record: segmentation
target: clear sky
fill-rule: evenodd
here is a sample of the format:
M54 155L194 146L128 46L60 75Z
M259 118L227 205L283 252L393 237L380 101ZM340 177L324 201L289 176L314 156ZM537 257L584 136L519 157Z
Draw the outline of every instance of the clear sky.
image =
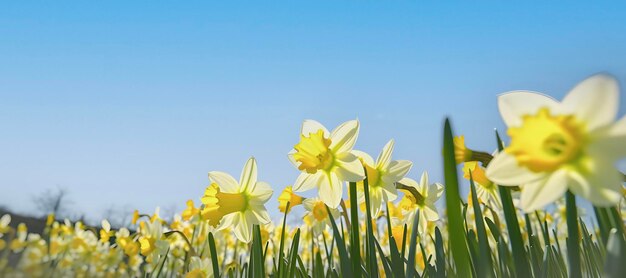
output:
M609 72L626 85L626 5L618 3L542 2L505 3L501 2L446 3L419 1L268 1L162 2L150 1L62 2L28 3L13 0L0 5L0 204L19 211L34 212L32 196L49 188L62 187L70 191L71 208L97 218L110 206L137 208L149 212L157 206L183 208L186 199L198 200L208 182L207 172L220 169L238 177L246 158L255 155L259 164L259 178L275 187L274 197L266 207L277 216L275 197L299 175L285 155L298 140L301 121L313 118L332 128L343 121L356 118L362 122L357 148L376 156L388 139L396 139L394 158L411 160L415 163L409 176L417 179L422 171L430 171L432 181L442 181L441 138L443 117L450 116L457 134L466 134L468 146L490 151L496 148L492 129L504 127L496 108L496 95L510 90L527 89L544 92L560 99L575 83L596 72ZM626 112L626 90L621 90L620 117Z

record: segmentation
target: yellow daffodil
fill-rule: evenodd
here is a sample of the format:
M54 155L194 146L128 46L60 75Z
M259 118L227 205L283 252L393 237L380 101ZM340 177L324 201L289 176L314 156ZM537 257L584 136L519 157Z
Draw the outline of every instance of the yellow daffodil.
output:
M199 214L200 210L194 206L194 202L192 200L188 200L186 203L187 207L182 213L182 218L186 221L190 220L192 217Z
M302 126L300 141L289 154L290 161L302 172L297 179L293 187L294 191L299 192L309 190L317 187L319 198L330 207L335 208L339 205L342 198L344 181L355 182L364 179L364 170L356 155L351 152L358 136L359 130L359 122L355 120L345 122L331 132L318 122L311 120L305 120Z
M100 238L101 242L106 243L104 242L109 242L110 237L114 235L114 233L115 232L111 231L111 226L109 222L105 219L101 221L102 230L101 228L99 232L100 234Z
M465 144L465 140L464 136L460 135L462 136L457 136L453 138L454 149L455 157L457 164L467 161L470 161L472 156L472 150L468 149Z
M251 242L253 225L266 224L270 222L270 217L264 205L272 195L273 192L268 183L257 181L257 167L255 158L250 158L245 165L238 182L230 175L226 173L215 171L209 173L209 178L212 183L206 190L204 195L201 199L205 206L201 213L203 219L208 220L210 225L219 229L230 226L234 228L235 234L240 241L247 242Z
M508 127L508 134L511 139L510 146L496 155L487 168L486 174L488 178L498 184L510 186L521 185L521 206L527 213L543 207L559 198L569 189L574 193L587 199L597 206L608 206L617 204L621 198L622 176L615 166L615 162L626 155L626 117L615 123L619 101L617 82L612 77L604 75L595 75L585 80L572 89L566 97L560 102L539 93L520 91L503 94L498 99L499 110L504 121Z
M352 151L358 156L362 162L367 174L367 179L369 188L370 206L372 217L377 217L381 210L384 203L397 199L397 191L395 183L402 179L408 172L412 166L412 162L405 160L391 160L392 155L394 148L394 140L390 140L384 147L375 162L367 153L359 151ZM360 190L358 196L361 202L365 200L364 195L362 190ZM363 188L361 185L359 188Z
M289 202L289 209L290 211L292 207L302 204L302 203L305 198L302 197L294 193L292 189L292 186L287 186L279 196L278 198L279 206L279 211L284 213L286 209L287 203Z
M500 209L501 206L499 195L498 188L496 184L486 178L485 169L479 165L477 161L470 161L464 163L463 168L464 178L469 180L471 176L474 182L478 199L484 203L489 205L493 205Z
M136 224L140 216L139 212L138 210L134 210L133 212L133 216L131 220L131 224L133 225L137 225Z
M404 178L398 182L406 186L411 187L417 190L421 196L421 198L417 198L407 190L403 190L404 196L398 205L406 212L405 218L410 225L414 221L414 217L419 214L419 218L418 231L423 235L426 231L428 222L439 220L439 215L435 203L439 199L443 193L443 185L436 183L429 184L428 172L424 172L422 175L419 183L412 179L408 178Z

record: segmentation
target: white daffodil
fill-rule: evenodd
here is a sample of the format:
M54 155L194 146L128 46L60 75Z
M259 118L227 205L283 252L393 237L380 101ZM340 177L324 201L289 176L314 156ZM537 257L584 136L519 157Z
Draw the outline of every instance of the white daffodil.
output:
M412 162L405 160L391 160L392 155L394 148L394 140L390 140L384 147L375 162L369 154L357 150L353 151L361 160L365 169L366 169L370 200L370 206L372 217L377 217L383 206L386 202L393 201L397 198L397 191L395 183L401 180L408 172L412 166ZM364 198L362 182L359 182L359 187L358 196L361 203L365 200Z
M488 178L498 184L510 186L521 185L521 206L527 213L543 207L561 197L568 190L591 201L594 205L605 206L617 204L621 198L622 176L615 166L615 162L626 155L626 117L615 123L619 101L618 83L611 77L606 75L595 75L585 80L572 89L566 97L560 102L542 94L524 91L517 91L504 94L498 97L499 111L508 128L508 134L511 139L510 145L494 157L488 166L486 173Z
M400 183L414 189L421 195L417 198L411 191L402 189L404 196L399 205L405 212L405 219L410 226L413 222L415 216L419 215L418 231L423 235L426 231L428 226L428 222L439 220L439 215L435 203L443 194L443 185L439 183L429 183L428 173L424 171L418 184L414 179L404 178L398 182Z
M364 169L357 157L352 151L359 132L359 122L355 120L345 122L330 132L318 122L311 120L305 120L302 126L300 141L288 155L292 163L302 172L297 179L293 187L294 192L306 191L317 187L319 198L331 208L335 208L339 205L342 198L344 181L353 182L364 180Z
M200 199L205 206L201 212L203 219L208 220L210 225L219 229L227 227L232 227L237 238L244 242L250 242L252 238L253 225L267 224L271 221L270 217L264 205L269 199L273 195L273 191L267 183L257 181L257 167L255 158L250 158L245 165L238 182L229 174L222 172L214 171L209 173L209 178L212 183L206 190L204 196Z
M326 227L331 225L330 221L330 217L328 215L328 211L325 203L318 198L308 198L303 201L303 207L307 210L307 214L305 216L305 223L311 226L316 235L319 235ZM337 219L340 215L340 211L334 208L330 208L331 213L334 219Z

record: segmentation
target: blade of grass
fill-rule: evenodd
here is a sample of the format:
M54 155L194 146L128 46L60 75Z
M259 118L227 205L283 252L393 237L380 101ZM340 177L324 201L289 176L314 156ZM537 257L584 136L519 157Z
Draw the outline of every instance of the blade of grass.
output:
M452 254L456 268L457 273L466 275L472 272L470 265L468 251L467 240L465 236L464 221L461 214L461 200L459 191L456 162L454 153L453 134L449 119L446 119L444 126L443 144L444 166L446 207L449 221L449 226L448 231Z

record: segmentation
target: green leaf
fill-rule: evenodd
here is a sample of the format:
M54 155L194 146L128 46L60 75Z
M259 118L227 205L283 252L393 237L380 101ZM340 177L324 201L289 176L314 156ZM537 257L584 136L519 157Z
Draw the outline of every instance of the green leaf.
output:
M479 257L476 260L478 264L477 269L477 273L479 277L493 277L491 255L489 244L486 232L485 225L483 221L483 216L478 199L475 186L471 172L470 173L470 183L471 195L475 217L475 223L477 232L478 240Z
M370 205L369 186L369 181L367 175L363 182L364 186L364 194L366 206L366 254L367 270L369 275L374 278L378 277L378 266L376 256L376 251L374 247L374 237L372 223L372 218ZM354 203L354 207L358 207L355 205L358 203ZM381 252L381 257L385 256ZM356 188L356 182L355 184L355 190Z
M499 191L503 207L505 218L505 220L509 234L516 273L518 277L529 277L530 275L526 254L519 224L517 217L516 210L514 206L509 188L504 186L498 186ZM496 137L499 151L502 152L504 148L498 132L496 130Z
M415 262L417 242L417 237L419 221L419 213L416 213L412 227L411 237L409 245L408 264L407 262L406 271L406 277L413 277L417 276L417 274L414 266Z
M350 258L348 255L345 243L337 227L336 223L328 206L326 206L328 214L331 224L333 231L333 237L337 247L339 255L340 265L342 276L347 277L354 277L351 265Z
M461 200L459 191L456 162L454 153L453 134L449 119L446 119L444 126L443 145L445 184L446 205L449 223L448 231L452 254L456 268L457 274L468 274L472 272L469 259L467 240L465 235L464 222L461 213Z
M218 260L218 254L217 254L215 242L214 237L212 232L209 232L208 238L209 244L209 248L211 257L213 272L213 276L216 277L220 277L219 265Z
M575 278L582 277L580 261L580 247L579 243L580 239L578 222L577 209L576 202L574 194L567 190L566 195L566 216L568 235L566 242L567 244L567 252L569 264L569 276Z
M441 278L446 277L446 258L444 250L444 245L442 235L438 227L435 227L435 245L436 259L435 261L437 273L437 277Z
M285 268L284 263L285 265L284 252L284 240L285 234L286 218L290 208L290 202L287 202L284 215L283 217L283 221L281 230L281 234L279 246L278 259L278 267L277 274L278 272L278 277L283 277L283 272ZM216 275L215 277L220 277Z
M300 229L298 228L294 236L290 250L288 263L287 266L288 270L287 271L286 277L294 277L298 254L300 237Z
M358 202L357 197L356 182L349 182L350 202L351 223L350 232L350 261L352 262L352 266L353 274L357 277L361 277L361 268L360 247L361 247L359 238L360 232L359 228L358 209Z

